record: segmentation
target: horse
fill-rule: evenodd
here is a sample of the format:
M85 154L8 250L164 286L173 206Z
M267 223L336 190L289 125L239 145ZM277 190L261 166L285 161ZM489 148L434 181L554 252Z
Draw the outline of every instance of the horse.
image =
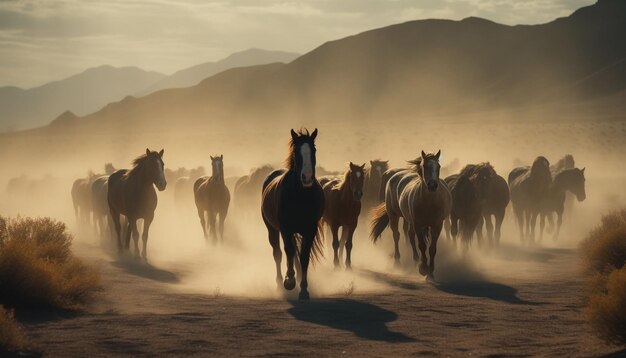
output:
M212 164L212 173L211 177L205 176L196 180L193 187L194 198L198 214L205 238L208 240L207 230L209 231L214 243L218 242L218 236L216 232L216 224L218 214L219 216L219 237L224 243L224 223L227 215L230 202L230 193L224 182L223 159L223 155L218 156L210 156ZM205 215L208 220L205 219Z
M110 163L106 163L104 167L106 175L101 175L95 178L91 183L90 187L93 222L94 228L97 234L104 238L109 235L112 225L110 217L110 209L109 209L107 196L108 192L108 181L109 177L115 170L114 166Z
M554 233L553 239L556 240L560 232L566 197L566 192L570 192L574 194L579 202L584 201L586 197L585 186L585 179L584 175L585 169L570 168L572 169L563 169L556 174L550 186L548 194L543 199L541 205L540 234L540 240L542 239L545 222L545 218L551 216L554 211L557 215L556 229Z
M549 162L544 156L539 156L533 162L531 168L521 167L513 169L508 176L512 206L518 222L520 233L520 238L523 243L527 236L529 241L533 243L536 223L536 219L540 212L542 199L548 194L552 179Z
M236 181L234 189L234 195L235 207L245 214L250 213L253 209L257 210L260 205L260 197L258 194L262 187L264 179L275 169L269 165L264 165L262 166L251 170L250 174L242 176Z
M402 216L409 224L409 234L413 252L413 257L416 262L418 257L415 245L415 236L417 236L420 253L419 273L434 282L435 259L438 239L445 219L450 213L452 202L452 196L445 182L439 178L440 165L439 160L441 150L435 154L422 152L421 157L409 162L411 165L410 172L399 172L393 176L388 184L385 201L374 209L370 227L370 236L375 243L388 224L394 229L395 252L394 257L397 265L399 259L397 226L399 217L396 211L398 207ZM394 196L392 192L391 183L396 177L401 177L397 186L398 194ZM430 239L428 264L426 254L427 238Z
M461 238L466 250L469 246L472 237L483 215L483 202L487 195L492 177L496 175L492 166L488 163L473 164L467 165L457 174L449 176L444 180L450 189L453 198L450 216L452 238L456 238L460 224ZM447 223L446 225L446 234L447 232Z
M554 164L550 166L550 170L553 175L553 176L560 172L561 171L567 169L571 169L575 168L575 162L574 157L570 154L566 154L566 155Z
M79 223L87 224L91 223L92 206L91 199L91 182L98 176L90 170L87 177L76 179L73 183L71 190L71 195L76 218Z
M261 210L262 218L268 231L268 238L273 250L273 255L276 267L276 281L279 286L282 278L281 267L282 256L279 240L282 235L285 254L287 258L287 272L283 282L284 289L292 290L296 284L294 265L294 260L298 253L301 270L299 299L309 299L307 274L310 258L317 259L322 253L321 247L323 234L320 226L325 206L325 199L323 190L315 176L316 156L315 140L318 133L317 128L310 134L301 130L297 132L292 129L289 145L289 154L285 162L285 168L274 170L263 182Z
M386 161L376 159L374 160L370 160L370 168L366 172L364 186L364 196L362 200L363 205L367 208L376 206L382 202L379 194L383 175L389 168L388 160Z
M111 216L116 232L119 253L129 248L131 233L135 244L135 258L139 258L139 248L138 244L139 234L136 221L142 218L144 222L142 235L143 247L141 255L147 261L147 244L149 229L154 217L154 212L157 206L158 200L154 185L160 191L166 190L167 182L164 174L163 149L159 152L146 150L145 154L140 156L133 160L133 169L123 169L118 170L109 176L108 183L107 199ZM125 232L124 242L122 242L121 232L120 215L125 215L129 227Z
M482 207L482 219L480 220L476 229L477 236L480 242L482 239L482 230L483 222L486 223L486 230L488 239L491 245L492 244L498 245L501 237L501 228L510 198L509 187L505 179L494 171L485 196ZM495 231L491 217L493 216L495 220Z
M342 180L336 181L331 181L322 186L324 191L325 205L323 217L323 221L329 226L333 238L332 245L334 253L334 266L339 268L339 259L338 250L340 246L345 246L346 250L346 254L345 265L347 270L351 270L351 252L353 245L353 238L354 232L358 224L358 220L361 210L361 200L364 192L365 164L361 166L354 164L350 161L349 168L345 173ZM342 233L341 242L338 238L338 231L341 226Z

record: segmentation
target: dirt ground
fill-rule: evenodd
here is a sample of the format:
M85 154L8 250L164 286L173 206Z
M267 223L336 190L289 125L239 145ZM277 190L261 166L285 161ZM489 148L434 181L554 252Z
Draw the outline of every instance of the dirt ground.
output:
M387 355L410 356L476 356L499 357L544 356L594 356L626 354L614 347L608 346L593 335L583 316L583 299L584 285L579 272L576 249L563 248L525 248L504 242L499 250L475 250L474 255L484 255L491 266L500 268L491 272L488 279L469 271L476 270L461 261L447 266L442 263L444 273L437 284L425 283L411 268L410 262L404 269L388 272L368 269L362 265L350 273L338 272L349 284L342 291L320 297L312 289L312 299L307 302L298 301L295 294L278 293L274 298L229 296L217 289L210 293L189 293L183 288L186 274L185 266L164 268L129 260L98 259L105 288L87 312L80 314L48 314L43 317L38 312L22 313L20 318L38 350L46 356L205 356L209 355L242 356L270 355L275 356L380 356ZM358 280L378 283L376 290L360 293ZM467 271L465 276L447 274L457 269ZM319 267L323 271L332 274L331 268ZM317 284L323 278L316 274ZM453 247L443 242L444 249Z

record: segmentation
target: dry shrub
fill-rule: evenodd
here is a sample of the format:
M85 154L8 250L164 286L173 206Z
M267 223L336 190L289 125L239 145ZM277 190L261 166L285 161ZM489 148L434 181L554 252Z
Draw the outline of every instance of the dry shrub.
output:
M14 352L26 349L28 342L22 330L15 320L12 311L6 310L0 305L0 354L3 350L11 352Z
M589 275L589 295L586 313L588 320L601 337L611 344L626 345L626 268L624 264L626 260L626 209L603 216L601 224L590 232L586 239L581 244L581 252L583 256L583 264L585 272Z
M47 218L27 218L7 219L0 217L0 302L14 306L45 307L68 309L78 309L99 286L99 274L94 270L86 266L78 259L73 256L70 249L72 238L63 223Z

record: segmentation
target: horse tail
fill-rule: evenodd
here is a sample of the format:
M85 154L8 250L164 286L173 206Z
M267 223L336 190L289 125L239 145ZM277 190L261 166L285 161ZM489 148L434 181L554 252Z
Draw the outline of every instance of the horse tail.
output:
M317 226L316 232L311 243L310 259L310 263L314 265L322 259L324 255L323 252L324 236L323 227L324 223L320 220ZM300 257L302 241L303 237L299 234L294 234L292 239L295 250L296 258Z
M375 243L379 238L384 230L389 224L389 219L386 208L386 203L383 202L374 208L371 212L372 218L370 224L370 237Z

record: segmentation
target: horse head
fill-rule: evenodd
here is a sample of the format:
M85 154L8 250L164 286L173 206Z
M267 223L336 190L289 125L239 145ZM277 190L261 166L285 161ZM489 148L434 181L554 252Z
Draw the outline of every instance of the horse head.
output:
M430 192L434 192L437 190L439 183L439 175L441 166L439 162L439 158L441 153L440 149L436 154L429 153L425 153L422 149L421 154L421 162L420 164L421 168L420 175L422 180L426 185Z
M166 189L167 183L164 172L164 163L162 158L164 153L164 149L158 152L154 151L150 151L147 147L144 162L144 171L151 181L157 188L160 192Z
M218 155L220 156L210 156L212 168L212 177L219 179L220 181L224 181L223 159L223 155Z
M354 163L350 162L349 177L354 201L360 201L363 195L363 191L365 171L365 163L361 166L353 164Z
M291 134L292 139L290 145L291 149L290 158L289 169L294 170L298 181L304 188L308 188L312 187L315 180L316 150L314 141L318 133L316 128L310 135L308 130L300 130L297 132L292 129Z

